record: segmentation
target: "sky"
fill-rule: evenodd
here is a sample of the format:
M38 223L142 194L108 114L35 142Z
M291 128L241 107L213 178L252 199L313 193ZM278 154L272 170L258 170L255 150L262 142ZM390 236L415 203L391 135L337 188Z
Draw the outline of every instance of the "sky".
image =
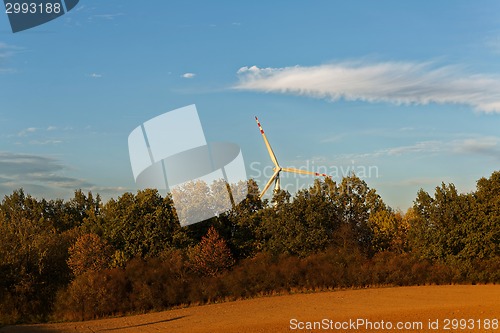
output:
M136 191L128 150L128 135L145 121L169 111L192 104L196 105L207 141L233 142L240 145L249 178L255 178L262 189L273 167L253 117L258 116L281 165L330 173L336 182L353 171L380 194L387 205L404 210L411 206L420 187L431 193L443 182L455 184L458 190L465 193L475 189L476 181L500 168L500 2L496 1L237 1L162 1L82 0L75 8L58 19L25 31L12 33L6 14L0 12L0 197L20 188L37 197L70 199L75 189L99 193L105 199ZM313 183L313 177L282 174L282 186L292 193Z

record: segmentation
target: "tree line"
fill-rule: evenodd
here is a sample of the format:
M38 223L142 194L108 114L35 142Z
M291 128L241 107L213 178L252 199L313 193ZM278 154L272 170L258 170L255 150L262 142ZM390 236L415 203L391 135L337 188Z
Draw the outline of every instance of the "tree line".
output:
M432 195L422 190L418 192L412 207L405 212L394 210L385 204L378 193L354 174L337 183L330 179L316 180L312 186L291 196L287 191L277 191L271 200L259 200L258 188L253 180L248 181L248 194L245 200L231 210L206 221L185 227L179 224L171 196L162 197L156 190L150 189L125 194L104 203L99 196L77 190L70 200L36 199L20 189L5 197L0 205L0 323L37 322L51 320L83 320L113 315L165 309L170 307L244 298L270 294L383 285L407 285L453 283L495 283L500 281L500 172L494 172L490 177L478 180L476 190L465 194L458 193L454 185L441 183Z

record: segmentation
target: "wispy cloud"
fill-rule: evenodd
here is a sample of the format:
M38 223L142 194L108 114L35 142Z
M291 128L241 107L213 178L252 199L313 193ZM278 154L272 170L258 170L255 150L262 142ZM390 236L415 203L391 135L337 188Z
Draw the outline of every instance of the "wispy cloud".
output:
M93 73L86 75L91 78L102 78L103 75L98 73Z
M436 67L431 63L389 62L366 64L359 61L336 63L307 67L300 66L279 68L242 67L238 70L239 82L234 87L235 89L277 93L284 93L328 99L334 101L341 99L352 101L357 100L369 102L386 102L396 104L430 104L428 103L469 105L478 111L492 113L500 113L500 76L468 73L461 66L452 66Z
M463 154L468 154L470 153L500 158L500 138L492 136L487 137L473 138L461 140L458 140L451 142L451 147L453 152Z
M0 73L6 73L4 74L13 73L17 72L14 70L16 69L10 68L2 68L0 63Z
M470 155L481 155L500 160L500 137L490 136L465 138L446 141L444 140L433 140L417 142L411 145L397 146L383 149L372 152L357 154L349 154L341 157L344 158L356 159L361 158L375 158L395 156L401 156L411 154L447 154Z
M320 139L320 143L334 143L342 141L346 136L346 134L335 134L337 135L332 135L325 138L321 140Z
M109 20L113 20L118 17L124 15L124 13L111 13L107 14L97 14L92 16L92 18L95 18Z
M424 177L408 178L399 180L391 181L383 181L383 184L389 186L405 187L409 186L414 187L431 186L433 187L438 185L443 182L447 183L451 183L454 181L453 177L445 176L438 177Z
M115 197L122 195L126 192L130 192L131 190L132 189L126 187L120 186L98 186L94 185L94 186L89 187L88 191L89 190L95 193L103 194L107 197Z
M20 131L17 135L19 137L24 137L28 135L36 132L38 130L34 127L31 127L24 129Z
M59 144L63 142L62 140L48 139L46 140L33 140L29 141L29 144L34 145L50 145Z
M493 52L497 54L500 54L500 35L495 35L497 36L491 36L485 39L485 41L486 47L487 47Z
M64 142L61 136L63 136L63 132L71 130L73 128L62 128L51 125L47 127L31 127L25 128L21 130L15 134L8 134L4 137L11 138L18 138L16 144L21 145L25 144L36 145L49 145L60 144Z
M83 10L87 8L87 6L82 4L78 5L74 10L74 12L78 12Z
M0 42L0 59L9 57L16 53L16 51L22 50L19 47L7 44L3 42Z
M184 73L181 77L188 79L194 78L196 75L195 73L191 73L187 72L189 73Z
M15 69L7 67L7 65L8 59L12 57L13 55L21 50L21 48L1 42L0 43L0 73L10 73L15 72Z
M406 138L413 137L417 137L421 139L427 137L434 137L436 134L431 132L435 129L427 128L402 127L396 128L389 126L385 127L380 127L365 129L357 129L331 134L326 133L318 142L323 144L334 143L350 140L350 138L356 138L365 137L370 140L374 137L385 138L399 140L404 136Z
M418 142L412 145L395 147L376 152L381 155L395 156L414 153L434 153L442 151L446 145L440 141L425 141L421 142Z

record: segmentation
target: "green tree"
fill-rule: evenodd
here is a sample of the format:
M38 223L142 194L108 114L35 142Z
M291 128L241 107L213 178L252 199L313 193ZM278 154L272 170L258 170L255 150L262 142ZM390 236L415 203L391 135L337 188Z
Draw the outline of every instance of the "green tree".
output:
M353 174L343 178L341 183L334 191L334 199L337 203L337 207L341 222L343 225L340 235L344 244L346 241L345 236L352 237L361 251L367 254L371 254L373 235L373 231L370 227L370 216L382 210L388 209L380 196L376 193L375 189L370 189L365 182Z
M495 268L498 262L500 231L500 206L499 202L500 190L500 172L494 172L489 179L483 178L477 182L477 191L466 194L458 194L453 184L447 185L443 184L435 190L434 198L422 190L417 193L417 198L414 203L413 214L408 220L410 225L409 238L412 252L419 257L436 261L441 265L446 265L455 271L453 278L458 281L495 281L498 277Z
M216 223L218 232L226 239L236 259L241 259L251 257L263 249L263 242L258 236L258 231L261 224L262 216L261 211L264 205L259 196L259 190L257 185L254 180L250 179L247 184L247 191L246 198L238 204L231 210L219 215Z
M473 194L459 194L453 184L445 185L443 182L435 191L434 198L424 191L420 190L414 203L413 210L415 214L414 218L410 222L410 243L413 251L422 258L443 261L453 257L460 259L465 259L463 251L466 247L467 240L472 230L469 226L475 209L476 203ZM477 223L482 224L484 220L477 220Z
M469 195L469 199L472 203L470 218L463 226L463 233L465 234L464 245L462 256L468 258L476 258L481 259L492 258L496 256L500 256L500 171L492 173L489 179L481 178L477 183L477 190L473 193Z
M292 201L289 193L282 191L275 193L273 200L275 205L266 209L263 213L261 231L266 243L266 249L275 254L285 254L298 255L304 257L312 253L323 250L331 244L334 232L339 226L339 219L336 209L328 195L331 183L323 183L318 180L309 188L298 192Z
M87 222L93 222L100 216L102 205L101 199L98 193L95 197L90 191L86 196L81 189L74 192L74 197L65 203L65 214L66 212L65 220L67 221L66 228L70 228L74 227L79 226Z
M138 191L136 195L129 193L125 193L117 200L111 199L103 206L101 215L92 229L98 234L101 234L115 249L120 250L125 257L130 258L137 256L145 257L157 255L163 251L174 246L175 234L179 232L180 226L175 214L172 201L169 196L162 198L157 190L147 189L146 190Z

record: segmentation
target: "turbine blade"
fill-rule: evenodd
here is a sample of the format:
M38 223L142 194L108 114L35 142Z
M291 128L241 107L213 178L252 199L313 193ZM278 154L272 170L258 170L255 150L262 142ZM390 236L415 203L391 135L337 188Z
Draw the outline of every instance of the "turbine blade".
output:
M259 121L257 117L255 115L255 118L261 133L263 138L269 154L272 161L276 167L280 168L279 164L273 151L270 145Z
M259 197L260 198L262 198L271 185L272 183L278 175L280 171L281 170L277 169L269 180L266 184L264 188Z
M301 174L312 175L317 176L328 177L328 175L323 173L312 172L310 171L298 169L292 168L282 168L282 171L296 173Z

